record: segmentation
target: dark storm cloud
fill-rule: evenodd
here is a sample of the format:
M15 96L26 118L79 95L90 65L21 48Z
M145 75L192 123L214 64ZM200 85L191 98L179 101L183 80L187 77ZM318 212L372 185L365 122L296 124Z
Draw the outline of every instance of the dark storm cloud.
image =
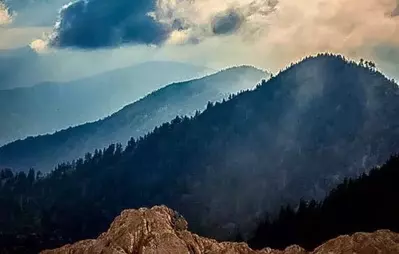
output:
M244 17L239 11L232 9L231 9L227 11L219 14L214 17L212 21L212 32L217 35L220 35L231 34L237 31L241 26L244 21Z
M68 47L91 48L110 47L125 44L138 44L159 45L166 41L170 33L172 28L155 20L148 13L155 11L156 5L155 0L79 0L66 6L61 10L59 21L56 26L54 34L50 39L50 45L58 47Z

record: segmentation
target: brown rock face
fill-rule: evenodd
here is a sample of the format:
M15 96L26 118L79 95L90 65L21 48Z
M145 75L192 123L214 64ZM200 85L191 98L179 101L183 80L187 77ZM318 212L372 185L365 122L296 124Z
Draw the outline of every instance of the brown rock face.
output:
M399 234L395 233L388 230L380 230L373 233L357 233L351 236L346 235L338 237L329 241L315 249L312 254L391 254L395 254L399 253Z
M399 234L383 230L370 234L362 233L358 233L351 236L342 236L332 240L319 247L313 253L308 253L303 249L298 246L292 246L283 251L268 249L257 251L250 249L246 243L229 243L227 242L219 243L214 240L204 238L187 231L187 223L185 219L172 210L164 206L157 206L150 209L143 208L136 210L129 210L123 211L121 215L116 218L107 232L102 234L95 240L85 240L71 245L67 245L58 249L42 251L42 254L84 254L88 253L117 254L207 254L221 253L226 254L354 254L366 254L381 253L386 254L399 253Z

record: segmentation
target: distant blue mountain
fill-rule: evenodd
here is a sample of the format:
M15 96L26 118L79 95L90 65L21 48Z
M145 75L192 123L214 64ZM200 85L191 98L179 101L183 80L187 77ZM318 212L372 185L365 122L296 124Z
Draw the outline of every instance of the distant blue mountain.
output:
M209 68L194 66L189 64L173 62L148 62L99 74L91 77L63 83L56 83L52 82L42 83L32 87L17 88L9 90L0 90L0 118L3 122L0 126L0 145L23 138L54 132L58 130L100 119L115 112L124 106L161 87L172 82L187 80L198 77L210 72Z
M57 164L84 156L85 152L90 152L97 148L103 148L112 143L126 143L130 137L140 137L163 123L171 120L178 115L193 115L198 110L203 110L209 101L213 102L221 100L234 93L252 88L263 79L267 78L267 73L254 67L242 66L224 70L206 77L169 85L154 92L142 99L125 107L118 112L102 120L82 125L57 132L51 135L32 137L21 141L17 141L0 148L0 166L10 167L15 169L26 170L32 167L45 171L53 169ZM59 121L66 117L72 117L88 111L87 107L92 104L85 101L85 97L91 101L88 95L93 92L90 88L83 92L79 89L79 93L69 94L65 91L60 91L61 87L54 87L50 85L43 85L35 89L42 89L47 86L48 98L53 99L51 96L58 93L62 96L54 98L58 100L65 96L73 99L69 108L65 108L63 113L58 115ZM116 103L126 103L130 96L121 97L124 91L130 91L126 87L120 86L118 96L110 99L107 83L112 82L113 78L123 79L123 71L119 73L105 76L101 84L94 82L99 91L100 95L96 95L96 107L92 106L93 111L100 107L107 109ZM151 68L155 64L140 65L142 69ZM38 122L37 116L35 120L33 117L30 123L34 124ZM163 75L167 75L167 69L163 69ZM153 73L159 73L155 68ZM43 106L50 105L44 102ZM39 95L44 95L42 90ZM34 89L28 89L31 93ZM159 78L158 74L153 77ZM28 125L28 129L32 127Z
M97 150L72 163L62 165L33 185L34 171L27 175L19 174L13 180L15 188L4 187L2 204L10 200L3 210L5 224L23 233L31 228L33 233L49 232L61 239L79 240L98 236L124 208L150 207L156 204L164 204L179 211L189 222L194 233L223 240L234 238L239 231L246 238L266 211L274 216L284 204L296 204L299 200L320 199L346 177L353 177L385 162L391 155L399 152L399 86L378 72L373 63L363 61L359 64L331 54L320 54L290 66L255 89L241 93L223 103L209 104L204 112L192 118L175 118L170 122L163 124L144 137L129 141L125 149L118 145L110 145L107 149ZM175 97L170 102L159 91L106 120L71 131L63 131L58 134L14 143L0 149L0 164L13 165L36 165L40 171L48 160L86 144L91 144L88 140L104 138L104 142L110 142L109 133L123 126L134 137L139 123L170 112L177 100L183 103L174 109L187 110L195 100L197 92L181 89L191 83L181 83L167 88ZM283 230L293 217L282 212ZM308 226L314 223L302 214ZM234 76L225 85L232 84L238 77ZM222 75L216 75L216 80L226 80ZM129 130L129 121L136 123Z

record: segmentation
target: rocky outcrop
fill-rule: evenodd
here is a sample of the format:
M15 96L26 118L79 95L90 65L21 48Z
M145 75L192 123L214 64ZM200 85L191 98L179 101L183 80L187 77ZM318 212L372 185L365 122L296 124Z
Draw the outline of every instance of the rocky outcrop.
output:
M216 253L235 254L328 254L357 254L382 253L386 254L399 253L399 234L384 230L378 231L374 233L358 233L351 236L342 236L335 239L331 240L309 253L298 246L292 246L282 251L269 249L265 249L256 251L249 248L247 244L241 243L219 242L199 236L188 231L186 220L180 215L174 211L164 206L156 206L150 209L144 208L136 210L126 210L114 220L107 232L102 234L95 240L85 240L71 245L67 245L58 249L42 251L42 254L87 254L91 253L114 254L199 254L203 253L210 254Z
M399 253L399 234L392 232L388 230L380 230L373 233L357 233L350 236L348 235L338 237L327 242L314 250L311 254L381 254L395 254Z

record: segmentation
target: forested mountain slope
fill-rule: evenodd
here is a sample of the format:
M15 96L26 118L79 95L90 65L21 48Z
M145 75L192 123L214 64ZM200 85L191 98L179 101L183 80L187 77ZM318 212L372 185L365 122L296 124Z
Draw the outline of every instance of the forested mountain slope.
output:
M21 173L11 179L9 188L3 188L1 192L6 209L2 210L5 223L1 230L12 234L25 233L47 234L58 240L57 244L95 237L106 229L114 217L124 209L164 204L181 212L190 223L192 230L205 236L215 236L220 239L232 237L241 232L246 236L255 226L257 218L267 211L273 213L284 203L295 203L301 198L321 198L346 176L355 176L384 161L399 150L399 89L395 83L387 79L369 64L365 65L346 61L341 56L320 55L307 58L297 64L291 66L252 91L244 92L223 103L209 104L206 111L192 118L178 118L157 128L151 133L137 140L131 139L124 151L121 145L112 145L73 163L60 165L53 173L35 180L35 174L32 170L28 175Z
M396 201L399 194L399 157L395 155L379 168L375 168L368 173L370 174L364 174L356 179L346 179L329 193L329 194L323 201L311 200L302 200L298 206L291 206L283 207L276 218L266 218L260 224L249 242L252 246L260 249L266 247L270 247L282 249L292 244L298 244L310 250L329 239L344 234L351 234L355 232L372 232L379 229L389 229L399 233L399 205Z
M60 131L53 134L29 138L21 141L17 141L0 148L0 166L26 171L30 168L36 168L47 172L53 169L58 164L82 157L88 152L92 152L97 148L106 148L109 144L116 143L124 144L132 137L136 138L144 135L163 123L171 120L177 116L194 115L195 112L204 110L208 102L220 101L237 92L253 88L263 79L268 78L267 73L253 67L243 66L230 68L212 75L197 79L169 85L154 92L142 99L125 107L118 112L105 119Z
M63 83L50 82L38 84L32 87L26 87L7 90L0 90L0 145L19 139L53 132L73 126L100 119L109 115L119 110L123 107L141 98L145 95L170 83L199 77L206 73L209 73L209 69L176 62L148 62L103 73L91 77Z

